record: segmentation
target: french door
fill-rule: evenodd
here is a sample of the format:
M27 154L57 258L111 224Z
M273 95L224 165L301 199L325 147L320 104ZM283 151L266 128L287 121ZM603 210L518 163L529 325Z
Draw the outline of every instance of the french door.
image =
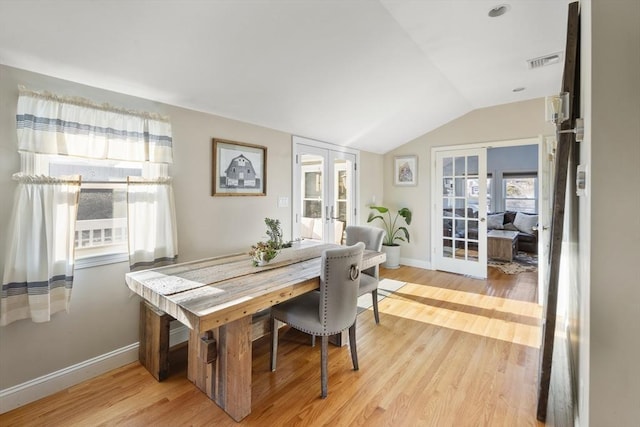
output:
M294 137L293 210L293 230L292 234L294 238L313 239L342 244L346 226L355 224L356 216L356 169L357 153L338 149L332 149L330 145Z
M434 216L434 236L435 242L432 262L435 269L482 278L487 278L487 265L486 222L487 200L486 148L436 151L436 168Z

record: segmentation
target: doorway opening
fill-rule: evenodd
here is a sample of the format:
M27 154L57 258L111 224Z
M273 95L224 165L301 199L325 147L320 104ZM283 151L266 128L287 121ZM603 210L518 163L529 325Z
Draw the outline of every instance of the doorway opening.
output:
M552 196L550 189L553 178L553 158L555 151L554 139L541 137L517 140L432 148L432 155L435 160L432 176L432 268L486 279L488 266L509 264L513 267L521 267L518 271L538 270L539 298L542 298L546 262L538 262L548 257L549 243L549 225ZM476 156L478 163L475 167Z

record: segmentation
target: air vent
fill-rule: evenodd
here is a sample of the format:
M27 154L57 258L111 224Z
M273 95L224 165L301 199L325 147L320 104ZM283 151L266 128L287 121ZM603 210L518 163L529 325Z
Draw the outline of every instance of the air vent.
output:
M528 66L529 64L529 69L534 69L558 63L562 60L562 53L555 53L544 56L528 60L527 59Z

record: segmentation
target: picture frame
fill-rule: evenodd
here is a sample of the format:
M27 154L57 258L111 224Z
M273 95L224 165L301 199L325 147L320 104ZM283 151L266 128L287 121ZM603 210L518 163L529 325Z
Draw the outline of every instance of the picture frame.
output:
M216 138L212 138L212 196L216 197L223 196L266 196L267 172L267 148L263 146Z
M416 155L406 155L402 156L394 156L394 185L399 186L416 186L418 181L418 160Z

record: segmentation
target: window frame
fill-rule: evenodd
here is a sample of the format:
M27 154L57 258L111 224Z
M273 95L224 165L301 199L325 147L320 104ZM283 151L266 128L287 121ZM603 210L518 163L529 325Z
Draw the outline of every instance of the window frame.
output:
M319 163L305 164L301 166L302 171L301 172L305 179L305 188L302 188L302 195L301 199L302 203L301 210L301 214L303 217L306 212L306 202L319 203L320 208L319 209L320 217L310 217L308 218L323 219L322 208L324 197L324 189L322 186L322 179L323 167L322 162ZM316 179L320 178L316 185L320 187L318 191L320 195L316 196L308 196L306 189L306 173L316 173Z
M53 154L36 154L32 167L34 174L52 176L64 176L64 173L52 174L51 169L52 164L72 165L77 166L84 165L100 167L126 168L140 171L140 175L129 175L133 176L141 176L146 178L157 177L169 177L168 169L161 164L146 162L138 162L88 158L73 156L65 156ZM95 247L89 246L85 248L74 246L74 269L81 269L104 265L129 261L129 256L127 232L126 226L123 230L124 240L116 244L109 244ZM109 189L127 191L127 177L122 177L106 179L102 178L94 180L88 179L81 174L81 191L91 189ZM31 168L23 162L22 171ZM78 224L84 220L76 220L76 230L78 230ZM126 214L124 222L128 222ZM82 238L79 234L78 239ZM72 174L80 174L76 172Z
M95 264L100 265L104 263L115 262L120 262L114 260L128 261L127 221L127 217L125 214L124 219L125 226L122 230L123 239L117 243L107 244L94 246L90 244L85 247L75 245L75 262L79 269ZM99 189L109 189L115 191L123 191L126 198L127 183L118 181L108 182L101 182L83 181L81 184L80 193L84 190ZM78 233L78 240L82 239L81 233L83 230L82 223L93 220L80 220L76 219L76 233ZM121 217L104 218L105 221L114 220L114 226L116 223L116 219L121 219Z
M528 172L503 172L501 181L502 193L502 203L504 211L510 210L533 214L537 214L539 210L539 180L538 173L534 171ZM511 179L527 179L532 177L534 180L534 193L533 197L520 197L516 198L507 196L507 182ZM534 200L534 211L532 212L519 210L509 209L507 205L507 200L522 200L526 201L530 200Z

